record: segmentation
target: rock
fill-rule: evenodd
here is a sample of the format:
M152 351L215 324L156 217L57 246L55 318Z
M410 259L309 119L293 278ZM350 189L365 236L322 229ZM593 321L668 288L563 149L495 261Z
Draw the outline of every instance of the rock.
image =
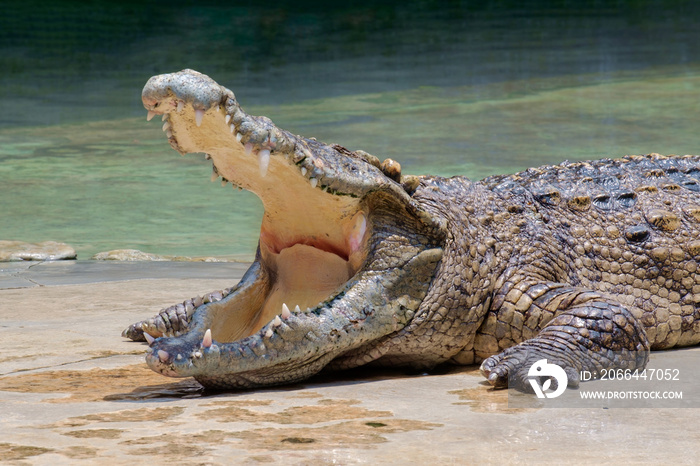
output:
M20 241L0 240L0 262L17 261L38 261L71 260L76 259L77 255L75 249L64 243L52 241L46 241L38 243L29 243Z
M94 255L91 259L96 260L129 261L164 261L187 262L231 262L228 259L216 257L197 257L179 256L161 255L149 253L134 249L118 249L99 253Z
M166 261L171 259L169 257L148 253L134 249L119 249L98 253L91 258L95 260L130 261Z

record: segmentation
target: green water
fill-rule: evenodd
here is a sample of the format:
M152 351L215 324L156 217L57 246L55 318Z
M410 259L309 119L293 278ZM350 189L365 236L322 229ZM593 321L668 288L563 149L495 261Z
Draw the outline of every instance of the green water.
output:
M669 154L700 153L700 33L695 25L700 6L681 2L626 3L615 11L595 2L523 9L504 2L502 8L467 8L460 2L332 7L325 17L308 2L271 10L253 6L230 8L198 6L184 2L161 18L153 5L141 10L137 3L86 12L77 3L59 2L33 22L39 33L16 25L29 20L26 8L47 5L31 1L25 9L9 10L13 29L1 28L0 83L0 238L29 241L57 240L73 245L83 260L100 251L129 248L170 255L225 255L249 260L254 253L262 210L255 196L209 182L210 165L199 156L181 157L170 149L157 122L146 123L139 101L141 87L151 75L192 66L234 90L248 113L268 115L280 128L400 161L404 173L463 174L473 179L564 161L654 152ZM81 15L96 20L79 28Z

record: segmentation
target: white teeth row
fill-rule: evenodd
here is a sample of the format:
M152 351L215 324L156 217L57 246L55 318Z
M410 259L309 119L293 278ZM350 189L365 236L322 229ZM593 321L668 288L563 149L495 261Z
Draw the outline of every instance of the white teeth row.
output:
M273 336L274 332L273 328L274 329L279 327L282 325L283 321L288 319L293 315L286 303L282 303L282 311L280 315L276 315L274 319L272 319L265 333L265 337L269 338ZM298 304L294 309L294 314L299 314L302 312Z
M272 319L268 328L265 334L265 336L269 338L273 335L273 328L277 328L281 326L284 320L288 319L293 315L286 303L282 303L282 310L280 315L276 315L274 319ZM210 348L213 344L211 329L207 329L201 343L202 348ZM298 304L294 309L294 313L298 314L302 312Z
M274 317L269 324L268 328L265 333L265 337L269 338L273 336L275 328L279 328L283 323L283 321L288 319L293 315L286 303L283 303L281 314ZM201 344L202 349L207 349L212 347L214 342L212 336L211 329L207 329L203 337ZM159 359L162 363L166 363L169 361L170 355L167 351L162 350L158 350L157 353ZM147 333L143 333L149 345L152 345L155 339ZM201 351L195 351L192 355L197 358L203 357ZM294 309L294 313L299 314L302 312L298 304ZM177 354L176 359L181 360L183 355Z
M261 177L265 177L267 175L270 162L271 150L266 148L257 152L257 155L259 170ZM243 135L236 131L235 124L231 123L231 115L227 114L225 118L226 124L229 124L230 133L235 135L237 142L242 143ZM246 155L251 155L254 151L254 146L251 142L244 144L244 151Z
M228 184L230 183L234 189L242 190L243 188L228 180L222 177L221 180L221 186L224 187ZM212 183L218 180L220 176L216 170L215 166L213 166L213 169L212 174L210 179ZM206 157L208 161L212 157L207 155L209 154L205 154L205 159Z
M171 124L167 121L168 117L168 114L163 114L162 119L164 123L162 127L163 132L165 132L167 137L171 139L172 135ZM155 113L149 111L148 113L147 120L148 120L152 119L155 114Z
M261 177L265 177L268 171L271 153L270 149L262 149L257 153L258 157L258 161ZM236 132L235 124L231 123L229 127L231 134L235 134L237 142L242 143L243 134ZM244 151L246 155L251 155L254 151L254 146L250 143L244 143ZM318 180L312 177L308 179L313 189L316 188L318 184ZM301 171L302 176L306 176L307 172L306 168L302 166ZM226 115L226 119L227 125L230 121L230 115Z

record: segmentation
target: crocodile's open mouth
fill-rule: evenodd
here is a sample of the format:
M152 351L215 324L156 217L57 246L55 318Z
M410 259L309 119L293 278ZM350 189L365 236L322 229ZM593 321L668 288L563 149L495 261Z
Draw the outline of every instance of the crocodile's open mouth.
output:
M172 147L181 153L200 152L213 163L213 179L251 191L262 200L264 211L256 260L238 285L169 307L155 317L128 327L123 335L136 340L147 339L151 348L146 360L152 369L169 376L193 376L206 385L222 387L267 385L298 380L316 372L333 360L336 365L350 367L381 358L383 352L362 345L402 329L410 320L425 295L442 253L434 241L443 235L442 226L418 208L402 183L398 167L386 161L381 166L374 156L296 136L275 126L268 118L247 115L238 104L233 93L200 73L189 70L155 77L148 81L141 96L149 119L162 114L163 128Z
M198 102L181 100L173 91L159 97L143 96L149 119L162 114L163 128L172 146L184 153L206 150L206 158L213 162L212 182L221 178L223 183L246 189L259 196L265 209L259 240L259 260L262 266L261 277L264 282L258 285L259 295L243 309L221 309L220 316L236 316L217 320L218 324L212 328L212 337L218 342L230 342L252 335L277 317L286 318L290 312L303 312L314 308L340 291L345 283L357 272L367 255L367 239L370 234L367 209L356 196L334 192L324 185L318 169L323 167L323 159L312 159L306 147L296 147L290 151L290 141L265 118L244 115L234 100L225 95L219 103L208 108L196 108ZM157 337L158 331L147 331Z

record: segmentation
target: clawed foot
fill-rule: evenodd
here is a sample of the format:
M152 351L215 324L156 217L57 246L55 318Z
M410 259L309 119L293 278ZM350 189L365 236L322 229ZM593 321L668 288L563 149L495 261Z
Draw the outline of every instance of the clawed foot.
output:
M499 354L490 357L483 361L480 368L481 373L494 388L513 388L523 391L530 392L534 391L530 380L535 380L542 388L556 390L560 381L565 381L569 387L579 387L579 371L567 359L555 354L551 351L543 351L536 347L520 344L505 350Z

